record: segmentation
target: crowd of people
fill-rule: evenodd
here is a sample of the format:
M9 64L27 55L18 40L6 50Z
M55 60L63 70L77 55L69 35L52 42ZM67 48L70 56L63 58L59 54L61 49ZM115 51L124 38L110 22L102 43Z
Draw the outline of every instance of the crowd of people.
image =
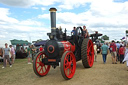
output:
M118 61L120 61L120 64L124 64L125 61L127 61L127 66L128 68L128 61L126 60L128 60L127 56L128 58L128 51L127 53L128 48L128 44L124 44L123 42L121 43L120 44L118 40L115 44L115 41L113 40L112 42L108 43L106 43L102 44L101 49L101 53L103 58L103 62L105 65L107 57L107 56L110 51L112 59L112 64L117 64ZM96 42L92 43L95 45L93 46L94 48L95 61L94 59L95 63L97 60L97 49L98 51L97 46L95 43ZM86 39L88 36L89 38L89 34L86 28L86 26L83 26L83 33ZM73 30L71 32L72 35L75 35L76 27L73 27Z
M120 44L118 40L115 44L115 41L114 40L110 43L106 43L102 44L101 48L101 52L103 60L104 65L106 62L108 53L110 53L112 58L112 64L117 64L118 60L120 63L120 64L124 64L125 60L126 62L127 68L128 66L128 42L127 44L121 43ZM95 60L96 62L97 54L97 47L95 43L94 44L94 50L95 56Z
M5 44L5 48L0 48L0 55L3 59L3 67L1 68L5 68L7 63L9 63L9 64L11 68L13 63L14 64L16 53L14 47L11 45L10 44L8 48L8 44L6 42ZM25 50L22 46L20 50L22 53L27 53L28 63L29 64L33 64L31 62L33 62L35 54L37 50L34 46L35 45L31 45L27 48L26 46ZM43 49L42 44L39 49L39 51L43 51ZM10 48L9 49L9 47L10 47ZM10 58L10 56L11 56L11 57ZM31 61L31 60L32 60L33 61Z
M33 64L31 63L31 59L32 57L32 62L33 62L35 54L36 53L38 53L36 51L38 50L33 46L35 45L30 45L26 51L27 51L28 55L28 64ZM43 45L40 45L39 52L43 51L44 50L42 46Z

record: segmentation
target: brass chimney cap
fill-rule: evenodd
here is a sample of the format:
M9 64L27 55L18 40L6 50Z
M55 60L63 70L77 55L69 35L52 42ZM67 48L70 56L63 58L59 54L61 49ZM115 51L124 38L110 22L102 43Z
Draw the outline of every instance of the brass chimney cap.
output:
M57 9L53 7L54 8L50 8L49 11L52 12L56 12L57 10Z

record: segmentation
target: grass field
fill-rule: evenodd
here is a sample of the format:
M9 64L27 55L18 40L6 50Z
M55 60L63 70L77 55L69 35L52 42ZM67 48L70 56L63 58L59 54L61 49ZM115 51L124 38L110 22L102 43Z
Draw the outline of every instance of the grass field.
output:
M88 69L83 67L82 63L81 61L77 62L76 71L74 77L70 80L67 81L63 79L63 77L61 75L60 68L58 67L55 69L51 68L47 76L43 77L37 77L33 71L32 64L27 64L27 59L16 59L15 64L12 65L14 66L10 68L9 65L4 69L1 68L3 63L0 63L0 85L128 85L128 71L126 71L126 65L124 64L119 64L119 61L118 64L111 64L111 57L109 53L107 60L107 63L105 64L103 64L102 60L102 56L100 55L98 55L97 62L94 62L94 63L93 67Z

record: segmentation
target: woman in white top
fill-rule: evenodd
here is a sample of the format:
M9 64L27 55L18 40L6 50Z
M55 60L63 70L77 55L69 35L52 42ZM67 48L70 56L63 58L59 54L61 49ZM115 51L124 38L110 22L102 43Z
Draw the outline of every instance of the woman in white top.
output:
M124 59L123 62L125 62L126 60L127 70L128 72L128 43L127 43L125 51Z
M94 49L95 59L95 62L97 62L97 45L94 43L96 42L92 43L95 45L93 45Z

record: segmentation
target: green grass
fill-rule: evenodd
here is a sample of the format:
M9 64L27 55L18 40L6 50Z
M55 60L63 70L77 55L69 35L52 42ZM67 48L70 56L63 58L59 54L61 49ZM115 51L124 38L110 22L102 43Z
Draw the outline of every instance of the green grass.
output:
M11 68L10 68L8 64L7 67L3 69L1 67L4 65L0 63L0 85L128 85L128 73L127 68L125 64L120 64L118 61L118 64L111 64L111 55L109 54L107 58L107 63L105 64L103 64L102 56L99 54L98 53L97 62L94 62L94 64L92 68L84 68L81 61L77 62L76 65L76 71L74 77L70 80L68 81L64 80L62 76L61 75L60 68L58 67L55 69L51 68L49 72L46 76L42 77L38 77L34 72L33 69L32 64L27 64L27 58L25 59L16 59L15 62Z
M27 77L30 72L31 74L32 70L32 63L31 65L29 64L28 66L27 61L27 59L16 59L14 65L13 63L12 67L9 67L9 64L7 64L6 68L2 69L3 63L0 64L0 85L13 84L14 83L16 85L16 82L20 82L20 81L24 82L25 80L23 79L27 79L23 77Z

